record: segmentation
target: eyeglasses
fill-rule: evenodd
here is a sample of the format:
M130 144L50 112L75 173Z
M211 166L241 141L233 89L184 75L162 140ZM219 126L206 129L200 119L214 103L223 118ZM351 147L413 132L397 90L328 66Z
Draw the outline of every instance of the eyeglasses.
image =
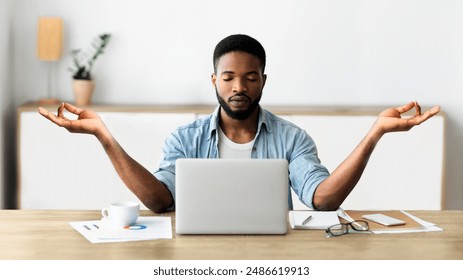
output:
M332 237L336 237L344 235L350 233L365 233L370 232L369 229L369 225L367 221L361 220L355 220L355 221L348 223L342 223L331 226L325 230L327 234L326 236L327 238Z

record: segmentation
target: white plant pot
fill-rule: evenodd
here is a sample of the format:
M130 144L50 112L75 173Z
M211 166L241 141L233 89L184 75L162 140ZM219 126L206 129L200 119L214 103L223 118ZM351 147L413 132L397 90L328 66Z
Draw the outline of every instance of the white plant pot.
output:
M95 86L95 82L92 80L80 80L74 79L73 82L73 89L75 101L76 106L85 106L90 104Z

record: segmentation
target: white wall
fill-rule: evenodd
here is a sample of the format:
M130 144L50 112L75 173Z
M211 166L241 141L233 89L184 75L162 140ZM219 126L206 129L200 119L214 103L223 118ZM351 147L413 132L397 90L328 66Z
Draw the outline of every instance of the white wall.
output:
M13 155L8 148L11 146L14 140L9 133L11 130L11 118L13 106L13 99L10 88L10 66L12 62L9 58L10 56L10 45L11 41L10 38L11 20L10 15L12 11L10 0L1 0L0 3L0 182L1 186L6 186L8 182L14 181L14 179L8 174L11 169L11 164L8 164L12 158ZM0 190L0 210L4 207L5 203L4 199L6 196L6 190L2 187Z
M463 209L463 109L463 1L413 0L352 0L311 1L301 0L274 1L262 0L253 1L245 0L226 1L210 0L197 1L181 0L174 1L162 0L81 0L77 1L43 0L16 0L14 22L14 92L17 104L46 96L46 64L35 59L36 20L39 15L55 15L63 17L65 22L65 57L57 64L58 98L72 100L70 73L66 70L71 64L69 54L71 48L86 48L97 34L110 31L114 37L105 54L96 63L94 71L97 82L94 102L125 104L216 103L209 79L212 69L211 57L214 46L222 38L233 33L245 33L255 37L263 43L268 55L267 73L269 77L262 102L266 104L345 105L399 105L415 99L426 105L440 104L448 116L446 166L447 209ZM405 160L398 155L398 160Z

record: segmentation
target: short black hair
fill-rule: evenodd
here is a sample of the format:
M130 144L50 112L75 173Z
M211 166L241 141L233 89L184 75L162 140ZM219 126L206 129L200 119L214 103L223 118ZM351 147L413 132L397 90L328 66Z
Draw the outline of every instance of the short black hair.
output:
M241 51L246 52L255 56L260 60L263 73L265 69L266 59L266 54L264 49L262 45L255 39L247 35L239 34L234 34L236 35L231 35L221 40L216 46L213 55L213 61L214 73L217 73L217 68L218 62L221 56L230 52L237 51Z

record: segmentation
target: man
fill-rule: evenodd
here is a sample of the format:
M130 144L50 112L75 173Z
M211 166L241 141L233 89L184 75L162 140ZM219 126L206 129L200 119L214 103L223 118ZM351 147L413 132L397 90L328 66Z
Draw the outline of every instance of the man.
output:
M267 77L264 72L266 60L264 48L258 41L246 35L232 35L219 42L215 49L213 58L214 72L211 77L219 103L213 114L182 127L169 136L163 149L164 155L158 169L152 174L128 155L111 134L97 114L89 110L84 110L64 103L59 107L57 116L42 108L38 108L41 114L56 124L72 132L93 134L100 141L120 177L130 190L153 212L162 212L173 208L175 196L175 163L178 158L283 158L288 160L290 185L306 205L318 210L334 210L339 207L357 183L376 144L385 133L397 131L405 131L420 124L439 112L440 108L437 106L422 114L418 103L412 102L401 107L388 109L382 112L364 138L349 156L330 174L326 168L320 164L315 144L305 131L261 108L259 104ZM69 120L64 117L64 109L78 116L78 120ZM403 119L400 115L415 108L415 117Z

